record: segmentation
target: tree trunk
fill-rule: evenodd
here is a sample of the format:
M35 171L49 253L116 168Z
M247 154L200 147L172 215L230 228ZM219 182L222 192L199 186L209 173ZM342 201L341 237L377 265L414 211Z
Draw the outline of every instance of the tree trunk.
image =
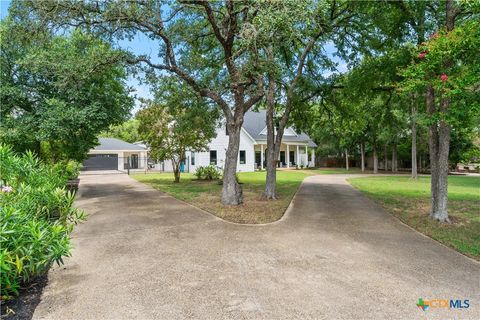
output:
M429 145L430 155L431 177L432 205L431 218L444 222L449 222L448 211L448 173L449 169L448 164L450 137L450 125L441 119L437 121L429 126ZM427 111L429 115L433 116L437 112L445 115L448 111L450 99L441 97L439 109L435 106L435 93L431 84L427 89L426 101ZM456 11L453 0L446 0L446 27L448 32L454 30ZM445 65L445 69L451 67L453 61L446 61Z
M267 135L266 169L266 183L265 187L264 196L267 199L276 199L276 172L278 155L277 150L277 146L279 151L280 146L275 143L275 123L274 119L275 101L275 89L276 85L274 80L270 79L266 95L267 109L266 113Z
M387 143L385 143L384 150L384 171L386 172L388 169L388 156Z
M374 171L374 174L377 174L378 172L378 158L376 145L373 145L373 153L374 169L373 167Z
M436 128L437 124L435 123L429 125L429 147L430 161L431 183L431 216L433 217L437 210L438 200L438 168L437 170L438 163L437 159L438 149L438 133ZM430 84L427 89L426 96L426 106L428 114L433 114L436 110L434 98L434 92L433 88Z
M396 142L394 142L392 150L392 172L394 173L398 171L397 168L397 146Z
M347 172L349 169L349 162L348 155L348 151L349 150L345 149L345 154L346 168Z
M267 161L266 168L266 184L264 194L265 199L276 199L276 168L277 162L274 147L268 147L266 157Z
M365 170L365 145L363 142L360 145L361 157L361 171L364 172Z
M222 203L225 205L237 205L243 203L243 194L241 186L238 183L236 177L237 164L239 151L240 135L241 129L243 122L243 118L232 123L227 124L229 133L229 141L227 149L223 174Z
M437 211L433 213L432 217L440 221L449 222L448 213L448 174L449 170L448 161L449 154L450 134L450 126L446 123L441 120L438 129L438 159L437 168L438 172L437 185Z
M180 171L178 167L174 170L174 176L175 180L174 181L175 183L179 183L180 181Z
M171 160L173 169L174 177L174 181L175 183L179 183L180 181L180 162L182 161L177 161L177 159L173 158Z
M412 133L411 140L412 138L411 149L411 178L417 180L418 176L417 163L417 127L416 120L417 112L416 101L414 101L415 97L413 97L412 100L411 115L412 121L412 125L411 129Z

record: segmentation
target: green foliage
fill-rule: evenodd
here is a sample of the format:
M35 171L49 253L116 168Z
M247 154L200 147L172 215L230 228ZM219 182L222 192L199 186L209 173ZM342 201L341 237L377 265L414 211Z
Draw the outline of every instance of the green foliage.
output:
M21 285L46 272L52 263L63 263L62 259L70 254L70 241L69 236L75 223L85 219L83 212L73 207L74 195L65 191L64 187L68 177L64 170L58 166L53 167L42 163L30 151L20 156L15 154L10 147L2 144L0 148L0 181L2 189L0 193L0 217L1 221L0 240L0 262L1 274L0 279L2 299L7 299L17 294Z
M131 143L137 142L141 140L140 136L138 132L139 125L139 121L136 119L130 119L118 125L111 125L108 130L104 131L105 132L100 133L99 137L104 137L115 138Z
M198 180L219 180L221 177L221 172L219 169L212 165L207 165L209 166L202 166L198 167L194 173L194 174Z
M68 179L73 179L77 178L80 172L81 165L79 162L72 160L64 160L54 164L54 168L60 172Z
M156 88L156 100L138 112L136 117L139 122L138 130L141 138L150 148L150 158L157 160L171 160L177 181L179 177L180 163L185 160L185 151L190 150L197 152L206 150L209 142L216 134L216 127L218 116L218 110L209 106L204 100L193 92L190 88L173 78L165 77L160 86Z
M413 53L417 56L416 61L400 72L406 78L400 85L401 90L409 92L423 90L431 84L439 97L449 99L449 112L440 111L428 118L428 124L437 121L441 118L449 122L453 127L457 126L461 128L478 124L480 109L480 95L477 87L480 82L480 21L471 19L449 32L442 30L432 35L429 41L423 43L416 48L412 49Z
M38 26L30 28L9 17L0 22L0 61L1 69L0 78L2 85L0 92L1 112L0 137L3 142L8 143L18 151L32 150L43 158L56 162L63 159L83 160L88 152L97 142L96 135L110 125L124 120L133 105L133 101L125 85L126 75L124 68L120 62L124 55L121 51L115 50L106 42L77 30L72 32L68 37L56 35Z

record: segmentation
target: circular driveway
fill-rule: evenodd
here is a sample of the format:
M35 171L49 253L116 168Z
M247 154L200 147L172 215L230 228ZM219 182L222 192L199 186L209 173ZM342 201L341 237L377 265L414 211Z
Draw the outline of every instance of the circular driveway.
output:
M229 223L133 180L125 174L82 176L77 205L90 214L88 220L75 228L72 255L63 266L51 268L48 284L34 314L35 319L340 319L442 319L446 318L467 319L480 318L480 264L408 228L345 182L346 175L326 175L309 177L303 182L283 220L269 225L257 226L237 225ZM470 309L439 308L423 311L415 305L419 299L470 299Z

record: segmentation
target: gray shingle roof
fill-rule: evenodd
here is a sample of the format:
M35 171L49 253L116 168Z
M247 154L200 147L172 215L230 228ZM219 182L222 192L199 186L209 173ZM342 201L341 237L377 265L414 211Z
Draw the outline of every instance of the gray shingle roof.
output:
M99 142L100 144L94 148L94 150L101 151L110 151L115 150L115 151L119 150L128 151L143 151L147 150L147 149L141 146L132 144L115 138L99 138Z
M261 133L266 127L266 110L261 110L257 112L250 111L245 114L244 119L243 127L254 140L259 141L266 141L266 135ZM289 128L298 134L295 136L290 136L284 135L282 141L285 142L299 142L308 143L308 145L312 147L317 145L311 140L309 136L304 133L300 133L296 132L293 128L289 127Z

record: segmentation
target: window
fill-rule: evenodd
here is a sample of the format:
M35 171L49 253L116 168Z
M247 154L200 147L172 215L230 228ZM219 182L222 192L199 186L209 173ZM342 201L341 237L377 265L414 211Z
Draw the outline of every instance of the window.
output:
M246 151L244 150L240 150L239 154L239 158L240 164L245 164L246 162Z
M191 152L191 164L192 166L195 165L195 153L193 152Z
M215 150L210 150L210 164L215 165L217 164L217 151Z
M308 152L307 156L308 154L308 160L310 163L311 159L311 152Z

